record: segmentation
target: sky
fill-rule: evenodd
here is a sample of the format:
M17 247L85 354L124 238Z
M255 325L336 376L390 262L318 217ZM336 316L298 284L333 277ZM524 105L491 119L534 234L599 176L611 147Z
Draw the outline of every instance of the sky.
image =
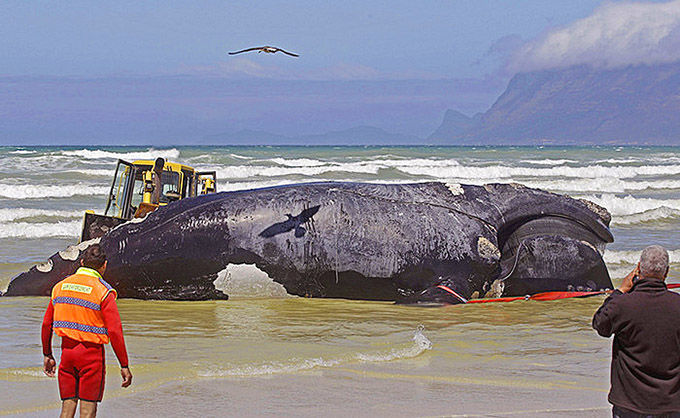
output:
M680 60L680 2L569 0L499 0L294 2L166 1L65 2L4 0L0 5L0 137L1 143L96 141L200 141L204 136L250 129L295 136L370 124L392 132L424 137L436 129L446 109L455 109L469 115L487 110L515 73L585 64L602 67ZM299 59L280 54L253 53L230 56L226 52L260 45L274 45L299 54Z

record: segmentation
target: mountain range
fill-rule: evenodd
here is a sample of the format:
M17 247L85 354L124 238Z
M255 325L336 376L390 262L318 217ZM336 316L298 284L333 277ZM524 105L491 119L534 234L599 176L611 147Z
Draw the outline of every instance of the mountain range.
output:
M595 69L584 66L555 70L546 70L517 74L510 81L506 89L487 111L470 117L453 110L448 110L441 125L427 139L426 143L455 145L476 144L502 145L513 144L608 145L622 144L657 145L678 145L680 141L680 63L651 66L641 65L615 69Z

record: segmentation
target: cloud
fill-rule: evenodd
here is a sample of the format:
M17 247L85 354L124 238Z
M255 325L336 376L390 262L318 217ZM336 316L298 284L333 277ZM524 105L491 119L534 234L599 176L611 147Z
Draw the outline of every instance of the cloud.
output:
M520 48L509 61L509 69L514 72L523 72L580 65L588 65L596 68L609 69L631 65L668 63L680 60L680 0L675 0L664 3L649 3L637 2L607 3L599 7L589 16L562 27L551 30Z

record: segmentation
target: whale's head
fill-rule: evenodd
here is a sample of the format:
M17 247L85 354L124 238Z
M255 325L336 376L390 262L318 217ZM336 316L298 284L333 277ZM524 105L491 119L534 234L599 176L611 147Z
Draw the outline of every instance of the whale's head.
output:
M576 199L514 184L493 184L478 188L465 188L464 192L468 194L479 193L472 197L483 206L492 208L487 214L496 214L486 219L480 219L494 232L493 236L477 237L477 259L480 263L493 261L498 266L483 280L469 280L469 272L452 271L441 276L441 281L416 294L409 295L400 302L409 303L435 303L458 304L470 299L529 295L545 292L579 292L600 291L613 288L608 271L603 259L606 244L613 242L613 237L608 227L611 217L607 210L588 201Z

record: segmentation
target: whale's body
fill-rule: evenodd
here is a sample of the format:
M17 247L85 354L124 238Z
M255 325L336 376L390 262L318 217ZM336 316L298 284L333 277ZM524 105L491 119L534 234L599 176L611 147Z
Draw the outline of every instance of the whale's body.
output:
M396 184L369 184L323 182L223 193L181 200L153 212L140 221L125 223L102 237L99 242L109 258L105 279L118 290L120 297L185 300L224 299L228 297L213 285L218 273L233 264L253 264L285 288L288 293L301 296L378 300L457 303L470 298L526 295L545 291L600 290L613 287L601 256L607 243L614 241L608 227L609 219L607 211L589 202L513 184L492 184L484 186L448 185L441 183ZM79 253L92 243L86 242L53 255L46 263L34 267L11 280L7 295L48 295L53 285L75 270Z

